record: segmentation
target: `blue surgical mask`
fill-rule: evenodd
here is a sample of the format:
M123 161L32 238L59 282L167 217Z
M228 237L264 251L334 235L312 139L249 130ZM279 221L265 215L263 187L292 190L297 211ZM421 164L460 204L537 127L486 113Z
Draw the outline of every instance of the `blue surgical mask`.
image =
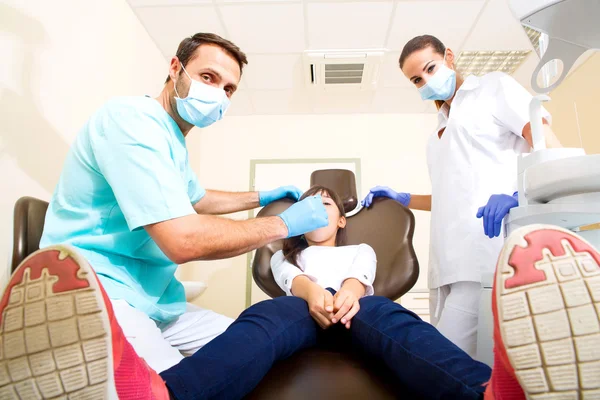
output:
M206 127L222 119L231 102L224 91L225 90L208 85L196 80L192 79L182 65L182 69L191 81L190 87L186 98L180 98L175 85L177 110L182 119L195 126L202 128Z
M445 101L449 99L454 95L456 86L456 72L445 65L445 55L444 57L444 62L440 65L438 69L428 82L425 85L418 89L423 100L438 100Z

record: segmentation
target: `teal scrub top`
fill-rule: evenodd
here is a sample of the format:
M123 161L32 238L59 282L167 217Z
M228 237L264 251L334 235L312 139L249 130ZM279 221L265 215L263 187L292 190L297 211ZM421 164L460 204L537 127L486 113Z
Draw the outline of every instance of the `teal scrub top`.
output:
M168 322L185 312L185 295L182 285L174 276L177 265L167 258L143 227L150 224L194 214L193 204L199 201L205 194L189 164L189 158L184 136L175 122L155 99L148 97L124 97L110 100L91 117L79 133L69 152L58 184L50 202L40 247L56 244L68 244L73 246L90 262L110 298L124 300L156 321Z

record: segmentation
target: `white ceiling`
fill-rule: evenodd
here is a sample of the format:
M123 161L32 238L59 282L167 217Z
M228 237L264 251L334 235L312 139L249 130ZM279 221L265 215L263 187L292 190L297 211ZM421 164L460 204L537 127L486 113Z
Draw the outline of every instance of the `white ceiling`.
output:
M532 46L520 25L513 17L505 0L393 0L384 1L366 0L267 0L259 1L237 0L127 0L167 60L173 56L181 40L198 32L213 32L231 40L248 54L249 64L244 71L239 91L233 97L229 115L330 113L408 113L435 112L435 108L421 101L417 92L401 73L398 67L398 58L404 44L414 36L427 33L435 35L456 52L463 50L532 50ZM309 49L361 49L365 48L385 48L389 51L382 66L379 84L375 91L344 93L316 93L305 88L302 52ZM515 75L519 82L529 88L529 80L538 58L532 53Z

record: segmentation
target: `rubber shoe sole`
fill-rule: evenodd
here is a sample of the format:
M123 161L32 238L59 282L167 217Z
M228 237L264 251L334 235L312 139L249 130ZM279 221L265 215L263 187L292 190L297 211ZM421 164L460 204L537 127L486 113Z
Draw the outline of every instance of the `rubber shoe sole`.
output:
M109 318L99 284L90 265L69 246L54 246L35 252L22 263L13 274L0 302L0 399L73 399L78 400L117 399L114 381L111 330Z
M558 227L539 225L530 225L515 231L507 240L499 259L495 284L496 318L505 352L525 395L530 399L574 400L579 399L600 399L600 254L591 244L573 233Z

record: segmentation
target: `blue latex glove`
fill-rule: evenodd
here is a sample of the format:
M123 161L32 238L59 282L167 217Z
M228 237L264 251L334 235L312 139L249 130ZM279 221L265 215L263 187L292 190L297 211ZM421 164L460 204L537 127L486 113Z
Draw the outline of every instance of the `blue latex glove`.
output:
M488 202L484 207L480 207L477 213L477 218L483 218L483 226L485 235L491 238L499 236L501 229L503 219L508 213L510 209L518 206L518 194L516 191L512 196L504 194L496 194L491 196Z
M389 187L381 186L377 186L372 188L369 193L361 203L365 207L370 207L374 198L377 197L387 197L397 201L406 207L410 204L411 196L409 193L401 192L396 192Z
M283 186L270 191L263 191L259 192L259 202L260 206L265 206L269 204L274 201L284 198L288 198L297 201L301 197L302 193L300 189L295 186L289 185L291 186Z
M328 214L322 202L321 195L310 196L294 204L284 211L279 216L284 222L288 229L288 237L292 237L301 235L305 233L310 232L328 225Z

